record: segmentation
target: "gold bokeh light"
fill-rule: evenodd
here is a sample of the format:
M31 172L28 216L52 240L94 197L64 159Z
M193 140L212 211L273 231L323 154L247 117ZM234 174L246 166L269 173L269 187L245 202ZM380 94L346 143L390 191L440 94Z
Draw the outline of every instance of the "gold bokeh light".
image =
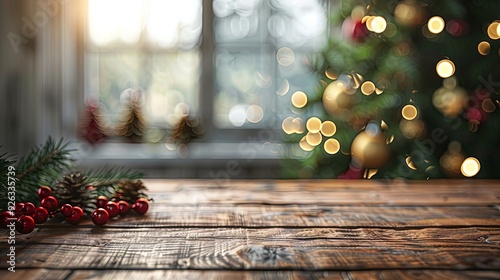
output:
M500 23L497 21L495 21L489 25L487 29L487 33L490 38L494 40L500 39L500 35L498 30L500 29Z
M484 41L483 41L479 43L477 48L479 53L482 55L488 55L490 52L490 44L488 42Z
M416 118L418 113L417 109L415 106L411 105L407 105L403 107L402 112L402 116L407 120L412 120Z
M321 132L325 137L329 137L334 135L336 132L336 124L331 121L326 121L322 123L321 128Z
M293 50L287 47L282 47L277 51L276 58L279 64L283 66L289 66L294 62L295 58L295 54Z
M322 123L320 119L316 117L312 117L307 120L306 125L307 130L312 133L317 133L320 131L321 127L321 123Z
M314 148L314 146L311 146L306 140L306 136L305 136L299 141L299 145L302 150L307 151L312 151Z
M434 34L438 34L444 30L445 25L445 21L439 16L435 16L430 18L427 25L430 32Z
M448 78L452 76L455 72L455 66L453 62L451 60L447 59L442 59L444 60L439 61L436 66L436 71L439 76L443 78Z
M296 107L299 108L303 108L307 103L308 99L306 94L302 91L297 91L292 95L291 100L292 104Z
M324 150L329 154L337 154L340 149L340 144L338 140L332 138L325 141L324 146Z
M339 75L334 69L330 68L329 68L325 70L325 76L332 80L336 80L337 79Z
M366 21L366 25L369 30L371 31L379 34L382 33L386 30L387 26L387 21L381 16L370 16Z
M291 123L295 133L301 134L305 132L304 123L304 121L299 117L297 117L293 119Z
M483 100L482 104L482 108L485 112L490 113L494 111L495 111L496 107L492 100L490 98L486 98L488 99Z
M312 146L316 146L320 144L322 140L322 136L321 133L316 133L308 132L306 135L306 140L308 144Z
M476 175L480 170L480 164L479 160L473 157L468 157L470 158L465 159L462 164L461 167L461 172L464 176L468 177L472 177Z
M374 83L370 81L367 81L363 83L361 87L361 90L364 95L370 95L374 92L376 87L375 87Z
M411 156L408 156L405 161L406 161L407 166L411 169L413 170L417 170L417 169L412 160Z
M282 130L287 134L291 134L295 132L295 128L294 130L292 123L293 118L292 117L288 117L284 119L282 123Z

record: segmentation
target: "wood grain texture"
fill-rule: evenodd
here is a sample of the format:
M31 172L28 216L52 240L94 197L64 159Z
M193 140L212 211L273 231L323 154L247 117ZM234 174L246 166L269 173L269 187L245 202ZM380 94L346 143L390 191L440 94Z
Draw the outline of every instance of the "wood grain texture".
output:
M329 180L307 181L296 180L270 181L243 181L231 180L222 185L217 185L216 181L210 180L171 181L167 180L145 180L146 185L156 193L156 197L162 201L175 205L226 204L236 205L241 204L261 204L284 205L293 204L336 205L393 205L408 206L425 205L429 206L440 205L491 205L500 204L500 182L462 180L414 182L406 182L390 181L394 183L364 180L360 181Z
M451 279L458 280L473 279L477 280L484 279L500 279L500 273L480 271L461 271L439 270L401 270L379 271L345 271L341 272L333 271L314 272L302 271L215 271L211 270L207 271L185 270L178 271L172 270L129 271L76 271L66 280L102 279L100 280L134 279L149 280L160 279L183 280L197 280L201 279L208 280L234 279L243 280L307 280L311 279L326 280L343 280L398 279L409 279L438 280Z
M459 207L443 206L439 207L417 206L383 206L371 207L367 206L307 205L204 205L191 206L173 205L160 201L151 204L151 210L145 215L130 215L112 220L105 226L122 228L133 227L161 228L182 227L242 227L246 228L279 227L368 227L391 228L436 227L498 226L500 219L500 210L495 207L483 206L463 206ZM39 226L43 228L65 227L69 230L75 226L63 223L59 219ZM78 226L83 227L95 227L89 218Z
M365 271L271 271L199 270L86 270L34 269L21 269L16 272L6 276L0 273L0 279L19 280L35 279L38 280L98 280L136 279L147 280L165 279L174 280L197 280L201 279L208 280L234 279L245 280L307 280L311 279L324 280L340 280L401 279L439 280L448 279L460 280L473 279L477 280L486 279L500 279L500 272L469 270L454 271L452 270L389 270Z
M144 180L155 201L146 215L130 215L111 221L104 227L95 227L88 218L76 226L61 223L61 219L55 219L37 227L32 234L16 236L16 277L6 276L8 264L0 261L0 279L263 279L500 279L500 183L496 181L452 180L424 181L386 181L284 180L280 181L254 180L221 182L214 180ZM0 257L8 253L8 230L0 230Z
M244 269L352 270L363 269L463 269L495 270L500 268L500 229L483 228L398 230L378 229L334 229L322 228L286 229L279 228L261 229L222 228L132 229L125 230L106 228L75 228L69 235L65 229L44 229L37 232L35 238L26 237L17 241L16 261L19 268L112 269ZM0 254L5 255L8 251L2 250ZM0 264L1 268L7 264Z

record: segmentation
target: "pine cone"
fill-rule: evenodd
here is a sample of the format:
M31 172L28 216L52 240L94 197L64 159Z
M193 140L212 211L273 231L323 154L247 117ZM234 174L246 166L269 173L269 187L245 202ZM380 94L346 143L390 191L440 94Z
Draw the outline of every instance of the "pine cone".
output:
M116 190L116 194L112 200L124 200L130 203L134 203L139 198L149 198L145 192L147 189L141 180L123 180L118 183Z
M95 203L97 196L96 190L89 186L87 186L86 177L82 173L78 172L74 172L63 176L63 179L56 184L53 191L58 200L60 205L66 204L67 203L73 206L78 206L82 208L85 212L91 213L96 207Z

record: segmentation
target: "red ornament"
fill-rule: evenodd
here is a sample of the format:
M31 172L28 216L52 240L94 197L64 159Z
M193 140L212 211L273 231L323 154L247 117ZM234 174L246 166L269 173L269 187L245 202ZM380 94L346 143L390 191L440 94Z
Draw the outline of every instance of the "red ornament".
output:
M47 196L41 200L41 206L45 208L50 213L51 213L57 210L58 206L58 202L56 198L52 196Z
M19 217L23 215L22 211L24 207L24 203L20 202L16 202L18 203L15 203L14 213L16 217Z
M18 232L22 234L27 234L33 231L35 226L35 222L33 218L29 216L23 215L17 219L15 227Z
M72 215L73 213L73 206L69 204L65 204L61 206L60 211L63 216L68 217Z
M368 37L370 33L365 23L359 21L355 23L352 33L352 37L353 41L360 43L361 43Z
M39 197L42 199L46 197L51 195L52 193L52 191L50 187L46 186L41 186L38 190L37 192Z
M16 220L15 217L15 216L12 212L8 211L4 211L0 213L0 228L8 228L8 226L11 222Z
M449 20L446 25L446 30L452 35L456 37L464 35L467 33L468 33L469 27L468 23L466 21L462 20Z
M122 217L123 216L130 212L131 207L129 203L126 201L119 201L118 204L119 209L119 213Z
M363 177L363 175L364 169L356 167L351 164L348 170L338 176L338 179L362 179Z
M99 208L95 210L91 215L92 220L95 225L101 226L107 223L109 219L109 214L106 210L102 208Z
M98 196L96 202L97 209L98 208L105 208L106 204L110 201L109 200L106 196Z
M49 214L47 210L45 208L41 207L37 207L34 212L33 217L34 220L36 224L41 224L47 221Z
M136 213L141 214L141 215L146 213L148 210L149 206L149 202L144 198L140 198L136 200L136 201L132 206L132 208Z
M110 218L112 218L118 216L120 212L118 204L115 202L110 201L106 204L105 208L109 214Z
M73 211L71 215L66 217L66 221L71 224L75 225L79 223L82 219L84 215L84 211L79 207L78 206L74 206L73 208L72 206Z
M32 216L35 211L36 208L34 204L30 202L26 202L23 207L21 211L24 215Z

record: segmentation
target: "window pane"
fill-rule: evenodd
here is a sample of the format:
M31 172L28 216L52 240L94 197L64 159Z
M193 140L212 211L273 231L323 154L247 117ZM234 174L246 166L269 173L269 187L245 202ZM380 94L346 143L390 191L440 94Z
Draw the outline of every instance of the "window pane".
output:
M137 43L139 40L144 18L144 8L143 1L139 0L89 0L88 4L89 6L89 21L89 36L92 43L99 46L107 45L112 43L125 44Z
M180 47L186 49L194 47L199 41L202 24L202 11L201 0L188 0L176 1L154 0L149 0L147 32L149 41L157 47L168 48Z
M305 46L308 48L317 48L322 46L326 41L326 30L327 25L326 6L324 1L308 1L270 0L271 11L271 15L268 20L267 25L269 33L277 46Z
M89 55L88 61L93 61L95 66L90 68L87 75L91 93L97 93L101 102L106 106L112 120L116 120L123 105L122 94L127 88L136 88L142 91L144 99L144 113L150 126L167 127L174 125L179 119L178 113L187 107L197 112L198 108L197 95L199 91L200 65L200 56L198 51L187 51L185 52L152 54L150 55L137 52L106 53L94 54Z
M273 108L273 83L271 73L274 71L268 67L273 67L271 55L264 52L254 51L235 51L231 52L227 49L219 48L216 53L216 86L217 92L214 100L215 122L218 127L239 127L243 126L258 127L262 127L262 123L269 118L269 113Z
M155 48L163 48L172 49L176 48L191 49L197 45L200 37L202 20L201 16L202 12L201 0L166 1L162 0L89 0L89 37L94 46L115 46L147 44ZM141 39L147 39L145 43Z
M275 0L215 0L213 4L215 23L216 52L215 56L216 66L216 95L214 99L214 122L218 127L227 128L243 127L244 128L279 127L284 116L291 115L290 96L295 90L312 91L318 80L312 73L308 65L306 52L320 50L327 41L327 8L326 1L318 0L305 1Z
M214 0L213 5L213 10L215 17L215 37L218 42L228 42L246 39L256 39L258 42L261 38L259 33L262 29L259 21L262 15L261 2L260 0Z

